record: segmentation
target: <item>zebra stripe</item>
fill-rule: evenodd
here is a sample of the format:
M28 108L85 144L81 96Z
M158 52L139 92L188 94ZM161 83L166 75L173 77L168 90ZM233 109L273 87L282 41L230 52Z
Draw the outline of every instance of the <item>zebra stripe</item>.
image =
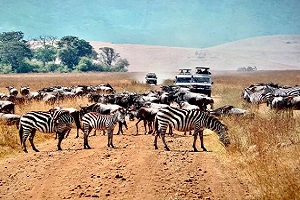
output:
M62 150L61 147L61 142L63 138L65 133L69 131L72 127L72 123L74 122L74 118L70 115L68 111L58 110L60 111L50 111L46 112L40 111L32 111L25 114L21 116L20 120L19 129L19 134L23 151L27 153L26 142L27 137L29 136L29 140L33 150L39 153L39 151L35 146L33 142L34 137L37 130L44 133L52 133L56 132L59 136L58 141L58 150Z
M243 99L250 103L258 103L256 104L266 103L268 100L272 95L270 92L266 92L264 89L259 91L252 92L250 89L246 88L245 88L243 92Z
M270 86L267 86L265 90L265 91L270 93L274 96L283 96L281 97L290 96L299 96L300 94L300 87L296 86L297 87L280 88L274 88Z
M179 131L187 131L194 130L194 137L193 148L195 152L198 151L196 147L196 141L198 134L201 142L201 148L205 151L207 151L203 143L203 128L207 128L218 133L220 140L226 145L230 144L227 134L227 127L223 124L215 117L205 112L198 110L186 110L172 107L168 107L160 110L158 112L155 119L155 128L157 132L155 137L154 142L155 149L158 149L157 144L157 139L159 135L161 136L165 149L169 151L170 150L166 143L165 139L165 135L167 128L169 125L173 128Z
M124 123L125 119L125 110L123 109L119 109L112 115L104 115L97 112L90 112L86 114L82 117L82 126L84 134L84 149L90 149L90 147L88 143L88 136L92 129L101 130L107 130L108 134L108 147L110 147L114 148L113 141L113 132L116 125L118 121Z

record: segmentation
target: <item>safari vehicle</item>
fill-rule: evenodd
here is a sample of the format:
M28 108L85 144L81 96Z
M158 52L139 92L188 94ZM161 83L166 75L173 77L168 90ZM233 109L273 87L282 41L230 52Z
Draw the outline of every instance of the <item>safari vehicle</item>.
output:
M211 92L213 81L212 83L210 68L208 67L196 67L196 73L192 75L191 82L191 91L208 95L209 97L211 96Z
M188 87L190 87L191 83L192 77L191 69L189 68L180 68L178 73L175 78L175 83L173 83L177 86Z
M147 75L146 73L145 80L146 78L146 83L149 84L153 84L157 85L157 77L155 73L148 73Z

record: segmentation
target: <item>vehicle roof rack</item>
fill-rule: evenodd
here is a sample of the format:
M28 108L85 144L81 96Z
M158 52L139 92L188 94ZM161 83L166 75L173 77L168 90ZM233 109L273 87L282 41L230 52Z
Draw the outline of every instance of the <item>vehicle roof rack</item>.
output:
M194 68L197 70L203 69L207 69L207 70L211 68L207 66L198 66Z

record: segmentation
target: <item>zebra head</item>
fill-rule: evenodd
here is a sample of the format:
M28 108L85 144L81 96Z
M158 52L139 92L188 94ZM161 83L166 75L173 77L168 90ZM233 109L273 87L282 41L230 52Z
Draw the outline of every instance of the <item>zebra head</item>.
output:
M241 95L242 99L246 100L246 101L250 102L250 96L252 92L247 88L244 88Z
M206 128L208 128L214 131L218 134L219 140L226 146L228 146L230 144L230 140L228 136L228 127L225 125L219 120L215 117L213 116L209 116L207 122L209 123L206 126Z
M48 111L52 114L53 118L53 121L56 128L58 132L61 132L72 129L72 124L74 120L72 116L71 116L69 111L65 110L59 110L51 109Z
M219 140L226 146L228 146L230 144L230 140L227 131L228 133L228 128L227 126L222 124L221 129L221 131L217 132L219 137Z

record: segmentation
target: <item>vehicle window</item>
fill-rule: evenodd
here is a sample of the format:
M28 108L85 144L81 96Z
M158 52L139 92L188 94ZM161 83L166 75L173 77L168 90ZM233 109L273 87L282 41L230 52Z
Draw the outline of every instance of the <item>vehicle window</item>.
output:
M191 78L187 78L189 77L185 78L178 78L177 77L176 82L182 83L186 83L191 81Z
M192 82L199 83L210 83L210 78L202 77L193 77L193 78Z

